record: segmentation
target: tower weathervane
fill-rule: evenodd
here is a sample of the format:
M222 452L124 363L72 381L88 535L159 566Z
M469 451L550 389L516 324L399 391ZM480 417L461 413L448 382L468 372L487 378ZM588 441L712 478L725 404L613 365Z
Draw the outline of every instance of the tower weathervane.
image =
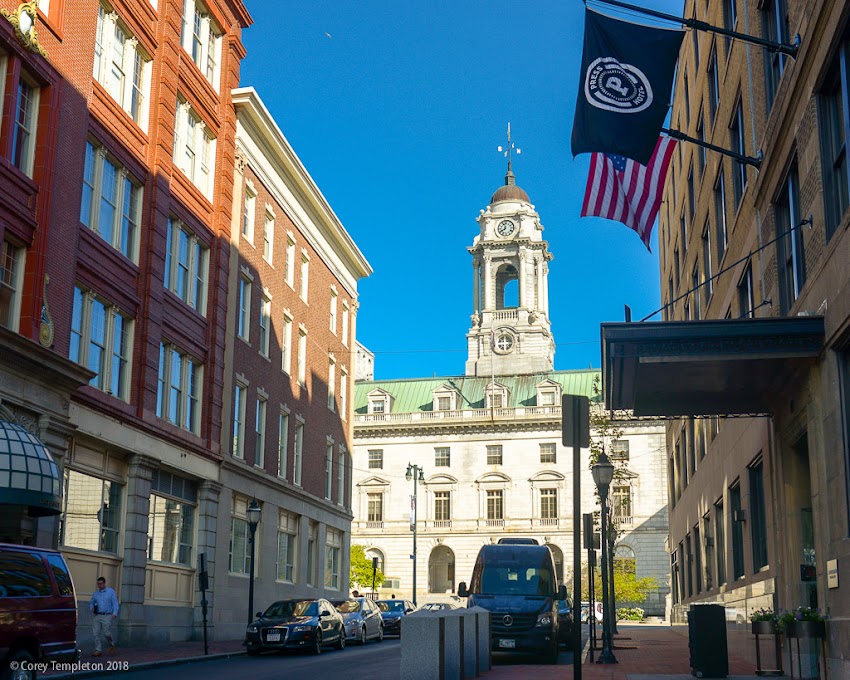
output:
M500 145L497 148L498 152L502 153L508 160L508 173L512 173L511 161L512 163L512 154L515 149L517 155L521 154L521 149L516 147L515 143L511 142L511 133L510 122L507 123L507 147Z

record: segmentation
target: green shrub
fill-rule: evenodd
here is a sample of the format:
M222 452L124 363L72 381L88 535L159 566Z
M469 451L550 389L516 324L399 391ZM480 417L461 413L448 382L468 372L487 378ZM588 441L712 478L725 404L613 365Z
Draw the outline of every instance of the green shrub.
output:
M618 620L633 621L639 621L643 620L645 612L642 608L636 607L629 607L627 608L621 608L617 609L617 614Z

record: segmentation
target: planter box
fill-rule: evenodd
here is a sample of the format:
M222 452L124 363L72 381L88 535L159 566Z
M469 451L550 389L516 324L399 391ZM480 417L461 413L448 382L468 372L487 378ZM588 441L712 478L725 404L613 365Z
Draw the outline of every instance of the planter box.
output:
M779 632L776 627L775 621L771 620L766 620L762 621L755 621L751 622L751 633L759 635L777 635Z
M824 639L826 636L826 621L795 621L787 626L785 633L787 637L791 639L815 638Z

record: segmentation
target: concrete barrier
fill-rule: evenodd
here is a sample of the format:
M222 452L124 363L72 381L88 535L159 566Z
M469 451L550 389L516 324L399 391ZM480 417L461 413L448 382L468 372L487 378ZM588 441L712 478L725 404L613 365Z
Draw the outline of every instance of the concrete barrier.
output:
M458 680L475 677L490 669L489 611L477 607L470 609L427 611L418 611L402 618L400 676L403 680Z

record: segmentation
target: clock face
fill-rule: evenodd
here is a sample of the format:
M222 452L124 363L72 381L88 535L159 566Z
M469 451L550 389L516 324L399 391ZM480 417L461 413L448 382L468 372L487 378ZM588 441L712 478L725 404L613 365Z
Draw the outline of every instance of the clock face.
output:
M509 236L515 231L515 227L514 223L510 220L502 220L498 225L496 229L498 235L505 237Z

